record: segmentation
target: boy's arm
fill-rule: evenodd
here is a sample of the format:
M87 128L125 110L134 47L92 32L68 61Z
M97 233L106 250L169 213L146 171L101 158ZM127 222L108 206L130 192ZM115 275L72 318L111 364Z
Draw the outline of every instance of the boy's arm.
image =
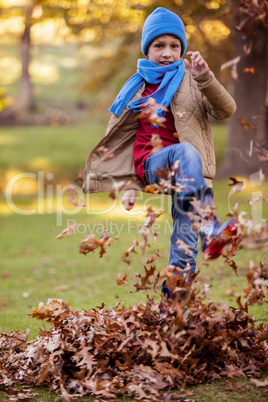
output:
M234 100L230 94L226 90L219 82L211 71L210 71L200 76L195 78L196 81L200 90L205 97L204 100L204 105L208 113L214 118L220 120L228 118L232 116L235 112L237 108Z
M186 53L191 57L191 63L187 60L185 60L185 63L189 70L189 71L197 83L199 89L204 96L204 104L205 108L210 115L216 119L225 119L232 116L236 110L236 104L234 100L231 96L215 77L213 73L209 69L207 64L199 52L190 52Z

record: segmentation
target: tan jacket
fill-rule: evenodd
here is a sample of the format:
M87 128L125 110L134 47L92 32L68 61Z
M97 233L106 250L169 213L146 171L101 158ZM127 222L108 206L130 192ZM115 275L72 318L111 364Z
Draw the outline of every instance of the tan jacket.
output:
M182 83L171 100L170 107L173 114L176 129L180 136L180 142L187 142L192 144L197 150L201 156L203 165L203 173L209 186L211 182L215 175L216 169L213 137L208 116L209 115L218 120L229 118L236 110L236 105L234 100L219 82L211 71L205 73L196 78L192 77L190 73L186 70ZM112 189L133 188L144 190L144 185L135 172L133 161L133 146L138 126L138 121L134 112L126 107L119 117L112 115L107 128L105 136L90 153L86 161L83 189L85 193L94 192L111 191ZM142 96L145 86L144 84L134 96L130 102L134 101ZM102 146L115 156L111 158L104 154L100 154L98 149Z

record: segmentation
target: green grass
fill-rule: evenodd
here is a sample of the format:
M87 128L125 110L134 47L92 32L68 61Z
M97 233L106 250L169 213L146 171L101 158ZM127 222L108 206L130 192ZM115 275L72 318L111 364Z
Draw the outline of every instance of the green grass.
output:
M25 172L38 172L40 169L46 173L52 172L54 176L54 182L58 182L64 180L74 180L80 168L84 168L87 155L92 148L96 145L98 139L104 135L105 126L96 123L88 121L75 126L39 127L10 127L2 128L0 132L1 156L1 160L0 171L2 176L10 171L17 170Z
M210 384L204 384L188 388L193 392L193 396L189 397L195 401L204 402L210 402L214 401L229 402L229 401L236 402L246 402L244 401L252 402L254 401L259 402L263 402L267 401L268 392L267 388L259 388L255 386L255 384L248 380L244 379L239 379L233 380L225 379L223 380L216 381Z

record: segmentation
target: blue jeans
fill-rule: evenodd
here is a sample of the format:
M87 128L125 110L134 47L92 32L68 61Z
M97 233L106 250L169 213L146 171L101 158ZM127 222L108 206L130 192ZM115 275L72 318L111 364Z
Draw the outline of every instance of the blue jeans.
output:
M198 251L197 247L198 239L198 233L192 227L192 221L186 213L188 211L195 211L190 202L194 197L201 200L210 197L212 200L212 190L206 185L202 171L202 163L200 155L194 147L188 143L178 143L164 148L149 157L145 162L145 180L149 185L160 182L160 178L156 173L159 168L168 168L169 172L176 161L180 160L179 167L179 173L175 171L174 183L181 183L186 187L179 193L171 191L172 201L172 206L173 230L171 236L171 243L169 260L169 264L184 270L189 262L191 273L195 272L196 266L196 258ZM182 241L189 248L189 252L183 248L178 248L178 241ZM183 178L194 179L190 181L184 181Z

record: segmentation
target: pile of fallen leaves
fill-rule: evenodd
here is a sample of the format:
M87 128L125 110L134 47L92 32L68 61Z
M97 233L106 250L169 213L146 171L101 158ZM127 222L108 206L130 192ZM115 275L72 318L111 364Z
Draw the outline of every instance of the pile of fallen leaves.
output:
M267 267L264 263L258 267L251 263L247 277L248 281L244 303L239 296L237 300L238 308L229 307L227 303L217 303L207 298L208 286L196 282L197 273L191 276L175 275L171 267L158 275L158 281L163 276L167 277L173 291L171 300L163 299L160 304L149 298L146 303L127 308L119 304L112 309L106 311L103 306L83 312L75 311L67 304L61 300L49 300L47 305L40 303L39 308L34 310L30 316L53 323L50 331L41 330L40 335L36 340L27 341L28 330L23 333L2 334L0 338L0 383L10 387L14 383L18 383L38 386L47 385L54 391L59 392L65 400L88 395L110 399L116 399L122 395L148 400L168 400L177 396L167 392L173 389L181 389L186 385L202 383L223 377L258 377L268 366L268 328L261 324L256 326L254 319L248 315L248 306L256 302L263 302L267 296ZM150 283L148 269L145 273L147 283ZM140 277L141 282L145 279Z

